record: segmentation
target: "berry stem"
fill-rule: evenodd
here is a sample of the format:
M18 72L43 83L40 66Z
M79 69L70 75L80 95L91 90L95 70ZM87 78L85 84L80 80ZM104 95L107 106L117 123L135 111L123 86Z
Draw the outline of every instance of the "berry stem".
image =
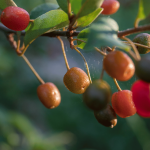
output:
M148 49L150 49L150 47L148 46L137 43L133 42L134 44L134 45ZM123 43L125 43L129 45L132 45L127 41L123 41Z
M122 38L130 43L136 55L137 60L140 60L141 58L139 53L136 47L132 41L128 38L126 37L122 37Z
M131 50L127 52L131 55L133 59L137 60L137 58L135 54L135 53Z
M74 48L82 57L85 63L85 64L87 71L88 76L91 84L92 84L92 82L89 69L88 64L85 58L79 50L75 47Z
M116 79L114 77L113 79L115 84L118 90L118 91L122 91L122 90L119 85Z
M16 51L18 55L21 53L20 50L20 38L21 32L18 31L17 34L17 47Z
M67 57L65 52L64 43L60 37L59 36L57 37L61 44L62 49L65 62L67 70L71 69L70 68L68 62Z
M108 55L107 54L96 47L94 47L96 51L103 55L104 56Z
M36 71L27 58L23 53L22 57L25 61L34 74L41 83L41 84L45 84L45 82L43 80Z
M104 72L105 71L103 66L102 71L100 76L100 80L104 79L103 78Z

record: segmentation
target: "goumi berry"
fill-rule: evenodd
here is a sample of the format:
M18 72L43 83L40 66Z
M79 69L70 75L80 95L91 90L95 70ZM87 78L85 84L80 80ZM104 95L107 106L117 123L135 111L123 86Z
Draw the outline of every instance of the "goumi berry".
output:
M116 113L119 117L124 118L129 117L135 114L136 113L136 109L132 98L132 92L129 90L124 90L116 92L112 95L111 104L112 102L112 106Z
M110 15L116 13L118 10L120 6L120 3L116 0L104 0L103 4L102 4L101 8L105 8L104 9L102 12L102 14L106 15Z
M61 96L59 91L57 87L52 83L48 82L49 83L42 84L39 86L38 86L37 90L37 94L40 100L43 104L44 106L51 109L56 107L60 104L61 100Z
M64 76L63 81L68 90L69 90L74 93L77 94L83 94L87 88L90 84L90 83L89 79L87 75L82 69L76 67L72 67L74 68L69 69L65 75Z
M122 81L126 81L130 79L134 74L135 70L135 67L133 62L131 58L126 54L120 51L116 51L118 50L111 52L105 57L104 58L103 62L103 66L105 70L112 78L116 78L118 80Z
M1 22L8 28L16 31L20 31L23 30L28 26L30 18L29 13L25 10L19 7L12 6L8 6L10 7L7 7L2 11L1 16Z

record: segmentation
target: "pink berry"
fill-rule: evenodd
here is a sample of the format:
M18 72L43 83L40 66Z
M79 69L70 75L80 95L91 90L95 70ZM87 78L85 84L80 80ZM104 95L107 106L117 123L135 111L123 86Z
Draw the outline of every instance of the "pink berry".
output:
M132 90L131 88L133 95L133 99L135 106L137 110L137 112L140 116L145 117L150 117L150 84L140 80L136 81L132 86Z
M19 31L23 30L28 26L30 19L29 13L25 10L19 7L12 6L8 6L10 7L7 7L2 11L1 16L1 21L4 25L10 29L17 31Z

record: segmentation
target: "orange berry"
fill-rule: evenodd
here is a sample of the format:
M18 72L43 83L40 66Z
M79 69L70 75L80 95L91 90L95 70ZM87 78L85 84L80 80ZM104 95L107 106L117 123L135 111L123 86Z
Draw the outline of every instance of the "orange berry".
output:
M112 78L116 78L118 80L122 81L126 81L130 79L134 74L135 70L135 68L134 64L132 60L128 55L123 52L119 51L115 50L117 51L110 52L106 57L105 55L103 62L103 66L105 70Z
M52 83L51 82L47 82L49 83L42 84L38 86L37 90L37 94L40 100L43 104L44 106L51 109L56 107L60 104L61 100L61 96L59 91L57 87Z
M90 83L89 79L87 75L82 69L76 67L72 67L74 68L69 69L65 75L64 76L63 81L68 90L69 90L74 93L77 94L83 94L87 88L90 84Z
M134 115L136 112L136 108L133 101L132 96L132 92L129 90L121 90L123 91L116 92L112 95L112 99L111 100L113 109L115 110L116 114L122 118L124 118Z

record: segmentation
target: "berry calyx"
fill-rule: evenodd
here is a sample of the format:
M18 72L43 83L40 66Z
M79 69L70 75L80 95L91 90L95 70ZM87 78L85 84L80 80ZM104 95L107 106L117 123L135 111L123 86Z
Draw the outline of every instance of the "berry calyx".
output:
M134 103L132 99L132 92L129 90L124 90L116 92L112 95L111 104L112 102L112 106L116 113L119 117L124 118L134 115L136 113L136 109Z
M29 13L25 10L19 7L14 6L11 6L7 7L2 11L1 16L1 21L4 25L10 29L17 31L19 31L23 30L28 26L30 19Z
M114 128L112 127L116 126L117 122L117 119L116 114L113 108L109 105L107 105L106 109L104 109L100 111L94 111L95 118L96 118L99 123L107 127L109 127Z
M148 55L144 56L141 58L141 60L135 62L135 72L138 77L142 80L146 82L149 82L150 84L150 56Z
M60 103L61 101L61 97L60 93L58 89L53 83L49 82L47 82L47 83L39 85L37 89L37 94L40 100L43 104L44 106L50 109L57 107Z
M133 101L137 110L137 112L140 116L145 117L150 117L150 84L140 80L139 80L135 82L132 86L131 90L133 94Z
M141 33L137 35L133 40L133 42L137 43L150 47L150 34L146 33ZM140 54L145 54L149 52L150 52L150 50L149 49L138 46L137 47L137 48Z
M109 102L110 100L111 92L110 87L107 82L106 82L102 80L96 80L94 81L93 82L93 83L89 85L89 86L86 90L84 94L83 92L83 99L85 103L90 109L95 110L100 110L105 108Z
M74 93L77 94L83 94L87 88L90 84L90 83L89 79L87 75L82 69L76 67L72 67L74 68L69 69L65 75L64 76L63 81L68 90L69 90Z
M120 6L120 3L116 0L104 0L103 4L102 4L101 8L105 8L104 9L101 14L108 15L109 15L113 14L117 12Z
M129 56L123 52L119 51L115 50L117 51L110 52L106 57L105 55L103 62L103 66L105 70L112 78L116 78L118 80L122 81L126 81L130 79L134 74L135 70L135 67L133 62Z

